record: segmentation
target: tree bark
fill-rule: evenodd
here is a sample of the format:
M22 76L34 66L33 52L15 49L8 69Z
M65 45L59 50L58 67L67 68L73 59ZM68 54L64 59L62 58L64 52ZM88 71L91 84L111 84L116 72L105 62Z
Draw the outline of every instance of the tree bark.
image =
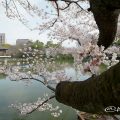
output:
M84 81L77 81L71 82L67 81L61 82L57 85L56 90L56 99L60 102L67 105L84 112L101 114L120 114L120 108L119 111L109 112L105 112L105 108L109 106L115 106L116 108L120 107L120 61L119 63L112 67L111 68L100 75L95 77L92 77Z
M101 0L102 3L109 8L120 9L120 0Z
M97 26L98 26L99 32L98 45L101 46L101 45L105 47L105 49L111 45L115 38L117 30L117 26L118 20L119 12L118 8L120 8L120 0L90 0L90 8L94 16Z
M120 108L120 61L118 64L112 67L108 70L100 75L99 76L90 78L85 81L81 81L69 82L67 81L59 83L56 88L56 99L60 102L73 107L81 111L92 113L96 113L113 114L120 114L120 110L119 111L109 112L105 112L105 108L111 106L113 106L117 108L119 107ZM89 0L90 4L90 9L88 10L91 10L94 16L96 23L98 27L99 31L98 45L101 46L101 45L105 47L105 49L109 47L112 43L114 41L117 29L118 18L119 16L120 10L120 0Z

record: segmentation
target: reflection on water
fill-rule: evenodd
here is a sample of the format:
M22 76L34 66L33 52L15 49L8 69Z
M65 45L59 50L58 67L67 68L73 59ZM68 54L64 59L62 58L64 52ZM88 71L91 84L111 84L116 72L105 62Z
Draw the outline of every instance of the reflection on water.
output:
M72 67L69 66L64 68L65 72L67 75L67 76L71 77L72 80L77 81L77 80L82 81L90 77L91 76L87 75L83 76L80 71L77 71Z
M41 97L45 94L43 93L47 93L51 94L51 91L50 91L39 82L35 81L31 81L33 82L28 86L26 86L24 82L20 81L11 81L7 78L2 78L0 81L0 120L75 120L77 119L75 110L74 110L71 108L62 104L58 103L55 99L51 100L51 104L52 102L54 107L55 106L58 105L63 111L63 112L60 117L56 118L52 117L48 111L40 112L37 111L27 116L20 116L17 111L13 109L8 107L10 105L14 103L19 103L19 102L23 103L28 102L32 102L36 101L38 97ZM79 77L81 76L80 72L77 73L72 67L66 67L64 69L67 75L71 77L71 78L75 80ZM80 79L82 80L87 78L82 76Z

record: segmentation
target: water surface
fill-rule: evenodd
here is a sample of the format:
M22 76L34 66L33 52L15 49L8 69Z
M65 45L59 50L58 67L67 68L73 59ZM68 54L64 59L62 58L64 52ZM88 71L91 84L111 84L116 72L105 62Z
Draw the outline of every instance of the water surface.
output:
M27 103L37 101L38 97L43 97L44 94L47 93L51 94L51 91L40 83L41 82L36 81L32 81L29 85L26 85L25 82L21 81L10 81L8 77L0 79L0 120L76 120L77 118L75 110L70 107L67 106L59 103L54 99L50 101L53 105L54 106L59 105L63 112L60 117L56 118L53 117L49 111L44 111L42 112L36 111L29 115L25 116L23 116L19 115L18 111L14 110L16 109L10 108L8 107L9 105L17 103ZM79 74L75 72L75 70L71 67L67 67L64 69L67 75L71 77L75 80L77 75L78 77L79 75ZM81 80L87 78L83 76Z

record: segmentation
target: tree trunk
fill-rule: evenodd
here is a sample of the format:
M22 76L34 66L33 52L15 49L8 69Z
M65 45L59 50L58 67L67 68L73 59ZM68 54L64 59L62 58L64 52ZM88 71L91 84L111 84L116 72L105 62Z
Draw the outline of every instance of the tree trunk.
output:
M112 67L111 68L100 75L95 77L92 77L84 81L76 81L72 82L66 81L59 83L56 88L56 99L60 102L72 107L81 111L87 112L90 113L96 113L101 114L99 113L106 114L120 114L120 110L119 111L109 112L105 112L105 108L109 106L115 106L117 109L118 107L120 108L120 61L119 63Z
M60 102L73 107L81 111L83 111L91 113L95 113L114 114L120 114L120 62L119 63L100 75L96 77L89 78L88 80L84 81L69 82L67 81L59 83L56 88L56 99ZM98 44L99 46L103 45L105 48L109 47L112 43L114 41L117 29L118 18L119 14L120 11L117 9L120 9L120 0L89 0L90 4L90 9L93 13L95 20L99 30L99 35ZM110 112L105 112L105 108L110 106L113 106L117 108L119 108L118 111Z
M105 6L109 8L116 9L120 9L120 0L101 0L101 1L104 5Z
M119 12L118 8L117 10L118 6L118 3L120 8L120 0L113 0L115 1L111 0L90 0L90 8L94 16L97 26L98 26L99 32L98 45L101 46L101 45L105 47L106 48L110 46L114 40L116 35L117 27ZM115 6L116 4L116 7Z

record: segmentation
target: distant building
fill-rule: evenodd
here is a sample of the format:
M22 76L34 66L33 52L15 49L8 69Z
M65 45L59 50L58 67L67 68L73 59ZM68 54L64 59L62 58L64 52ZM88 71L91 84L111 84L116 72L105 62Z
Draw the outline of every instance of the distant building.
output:
M5 33L0 33L0 45L6 44L5 43Z
M29 42L32 42L28 39L17 39L16 41L16 45L20 45L29 44Z

